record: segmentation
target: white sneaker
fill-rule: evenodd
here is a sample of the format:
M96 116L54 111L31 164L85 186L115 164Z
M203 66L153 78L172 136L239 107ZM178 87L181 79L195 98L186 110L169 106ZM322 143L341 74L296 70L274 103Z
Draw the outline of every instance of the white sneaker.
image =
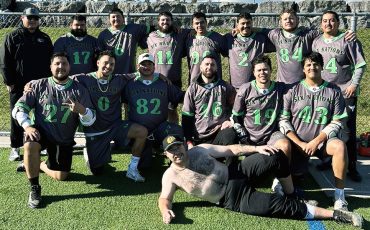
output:
M273 190L271 191L279 195L284 196L284 193L283 188L281 184L277 178L274 178L271 188Z
M9 161L19 161L20 159L20 149L18 148L12 148L9 155Z
M45 149L41 151L40 154L40 155L45 156L49 155L48 154L47 149Z
M347 207L348 205L347 201L344 199L342 199L338 198L340 199L335 200L334 205L334 210L348 211L348 207Z
M130 164L126 173L126 177L135 181L136 182L144 182L145 180L145 178L140 175L139 171L135 168L130 167Z

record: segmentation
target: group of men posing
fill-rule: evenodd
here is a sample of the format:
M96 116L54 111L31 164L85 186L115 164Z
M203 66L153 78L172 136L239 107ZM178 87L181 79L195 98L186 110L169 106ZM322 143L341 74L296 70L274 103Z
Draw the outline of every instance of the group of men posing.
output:
M158 15L158 31L145 25L123 24L123 12L114 8L109 15L111 27L101 32L97 40L86 34L86 17L74 16L71 22L71 32L55 41L51 57L51 75L35 75L31 72L19 72L32 68L32 59L21 63L18 59L30 58L31 54L16 48L19 37L31 34L30 43L39 41L34 33L49 38L38 29L39 16L37 9L26 9L22 17L23 27L7 36L1 58L1 65L5 82L13 99L13 92L21 93L27 81L43 76L48 77L28 83L26 93L13 104L12 116L24 130L24 165L31 187L28 204L32 208L40 207L41 187L38 180L39 169L57 180L65 180L71 168L74 134L79 122L83 125L86 138L86 149L84 153L88 167L95 176L103 173L104 166L111 160L110 141L126 144L132 139L132 157L126 175L130 179L141 182L145 180L138 170L151 164L151 142L161 143L166 155L173 163L163 175L159 206L165 224L173 220L172 199L177 188L231 210L255 215L296 218L332 218L361 227L362 216L348 211L344 193L344 185L349 155L349 172L352 179L359 181L361 178L356 169L356 151L349 146L355 134L355 123L346 123L345 118L356 119L356 95L366 65L360 42L351 40L352 34L347 35L339 31L339 17L335 12L327 11L322 16L322 34L317 31L298 27L298 17L293 10L285 10L280 17L282 28L271 30L252 30L252 16L240 13L234 33L223 36L213 31L208 31L206 17L203 13L194 13L192 20L193 30L174 28L172 14L164 11ZM301 177L307 170L308 159L313 155L330 159L335 178L334 211L323 209L304 202L292 183L292 177ZM268 194L255 191L254 184L268 174L275 175L274 193ZM189 64L189 86L185 94L181 90L181 59L186 56ZM221 55L229 57L231 85L222 79ZM270 59L262 54L276 51L278 67L277 81L271 80L272 67ZM134 66L137 44L150 52L139 55L135 72ZM121 120L121 102L128 104L128 121ZM176 109L178 103L183 103L181 128L178 124ZM48 149L48 161L40 163L40 149ZM342 135L345 125L349 126L349 140L346 145ZM12 143L12 154L22 145ZM97 49L102 50L95 60L93 54ZM33 109L34 119L33 123L28 113ZM241 162L235 156L245 156Z

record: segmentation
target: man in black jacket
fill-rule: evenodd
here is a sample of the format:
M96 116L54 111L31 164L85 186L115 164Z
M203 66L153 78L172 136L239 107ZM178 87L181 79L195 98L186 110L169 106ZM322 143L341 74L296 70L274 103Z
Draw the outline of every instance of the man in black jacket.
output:
M26 8L21 17L22 23L21 27L6 35L4 43L0 50L0 68L5 84L10 95L10 111L13 109L15 104L22 95L23 93L23 88L26 83L32 80L43 78L51 76L50 67L50 60L53 50L53 46L49 36L39 30L40 19L39 12L36 8ZM10 137L12 149L9 158L10 161L19 160L19 149L23 144L23 131L22 127L18 126L13 118L11 118L11 135Z

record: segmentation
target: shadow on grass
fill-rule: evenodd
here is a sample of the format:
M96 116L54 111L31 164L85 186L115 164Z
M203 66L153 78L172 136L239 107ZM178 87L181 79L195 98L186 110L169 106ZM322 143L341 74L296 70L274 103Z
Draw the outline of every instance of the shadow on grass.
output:
M161 188L161 179L164 172L167 168L163 163L159 165L164 159L153 159L154 161L152 167L142 173L146 180L144 183L135 182L125 177L127 171L116 171L115 167L108 165L104 168L104 172L101 176L88 175L72 172L70 174L68 178L64 183L80 181L92 185L97 185L97 188L103 191L101 191L81 194L42 196L44 205L42 208L46 207L49 204L65 200L74 199L95 198L106 197L125 196L140 195L154 193L159 193Z
M215 205L205 201L188 201L190 202L185 202L177 203L173 206L173 210L175 214L176 217L171 221L171 224L193 224L194 221L191 219L187 218L184 214L184 212L185 208L190 207L197 207L201 208L206 207L212 207Z

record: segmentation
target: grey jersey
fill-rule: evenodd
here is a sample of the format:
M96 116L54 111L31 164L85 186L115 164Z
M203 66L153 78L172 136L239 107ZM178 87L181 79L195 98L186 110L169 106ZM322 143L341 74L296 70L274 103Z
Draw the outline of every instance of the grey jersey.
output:
M233 101L235 94L234 88L223 80L217 80L214 82L206 85L198 82L198 81L191 83L185 94L182 111L182 115L195 117L195 130L194 137L198 139L206 138L218 132L221 127L222 123L230 118Z
M190 30L186 29L182 29L180 33L173 32L168 34L163 33L158 30L150 33L148 39L147 38L148 52L154 56L155 60L155 71L167 77L172 81L181 81L182 63L182 59L185 55L184 49L186 37L188 36Z
M178 104L183 99L183 92L177 87L173 85L169 85L158 77L159 76L156 72L153 81L143 80L139 73L135 73L137 78L129 81L125 90L124 97L129 108L128 115L128 119L133 122L143 125L151 132L163 122L167 120L168 112L168 103Z
M288 38L285 36L283 30L279 28L280 29L275 29L268 32L268 36L271 41L276 47L276 55L278 67L277 71L277 81L283 82L289 84L297 82L304 78L303 71L301 64L303 57L308 54L312 51L312 44L314 39L320 35L320 32L316 30L312 30L304 28L298 28L292 37Z
M96 122L92 126L84 127L84 131L87 133L97 133L105 131L112 128L112 127L116 122L121 120L121 95L130 77L129 75L118 74L114 74L110 76L107 82L101 83L96 76L96 72L92 72L92 73L73 76L76 80L86 87L89 92L91 100L93 104L96 111Z
M226 56L227 54L226 45L223 36L216 32L210 31L204 36L198 36L188 37L186 41L186 49L187 59L189 70L189 78L190 82L194 81L200 74L200 65L203 58L204 57L210 54L214 56L217 64L218 69L217 70L219 80L222 78L222 71L221 58L220 54Z
M70 65L70 70L69 74L72 75L80 73L88 73L96 70L96 61L94 57L98 49L98 43L96 38L89 35L87 35L80 40L79 40L74 36L70 33L58 38L54 44L54 53L59 52L67 52L68 58Z
M252 76L252 67L251 62L258 56L262 54L275 51L275 47L274 46L267 37L267 36L262 33L252 33L249 37L244 37L239 34L235 37L234 37L229 33L225 35L225 38L228 50L230 79L232 86L237 89L243 84L248 82L253 79Z
M302 80L287 92L284 96L284 101L282 117L290 121L296 133L303 141L308 142L317 137L324 128L333 120L339 120L347 116L345 109L345 104L343 96L339 88L333 84L325 81L323 83L320 87L314 89L308 86L304 80Z
M149 26L137 24L129 24L124 26L122 29L114 31L110 28L104 30L99 34L98 38L99 46L101 50L113 50L116 57L116 63L114 73L124 74L129 73L135 72L135 63L137 46L139 45L142 49L147 48L146 41L147 36L149 32Z
M267 143L273 132L277 130L278 119L277 118L282 110L284 89L285 87L284 83L272 81L270 87L267 89L260 89L257 85L255 79L253 81L242 85L238 91L234 104L233 111L232 109L233 116L242 116L244 119L244 127L248 130L250 140L255 143Z
M35 125L47 135L48 140L58 144L71 144L74 140L74 135L79 123L79 114L71 111L68 105L63 105L63 103L69 103L69 99L77 101L87 108L92 108L88 92L87 92L86 88L79 83L71 79L69 79L67 83L63 85L56 84L51 76L48 78L41 79L32 82L32 91L25 94L20 98L16 104L16 106L21 112L29 113L33 108L34 121Z
M327 81L335 84L340 87L343 92L352 82L351 82L353 70L357 68L360 68L366 65L365 59L360 41L347 42L344 38L344 33L339 33L338 36L331 39L326 39L322 36L321 36L314 40L312 47L313 51L319 52L323 57L324 61L324 65L323 69L322 74L323 79Z

